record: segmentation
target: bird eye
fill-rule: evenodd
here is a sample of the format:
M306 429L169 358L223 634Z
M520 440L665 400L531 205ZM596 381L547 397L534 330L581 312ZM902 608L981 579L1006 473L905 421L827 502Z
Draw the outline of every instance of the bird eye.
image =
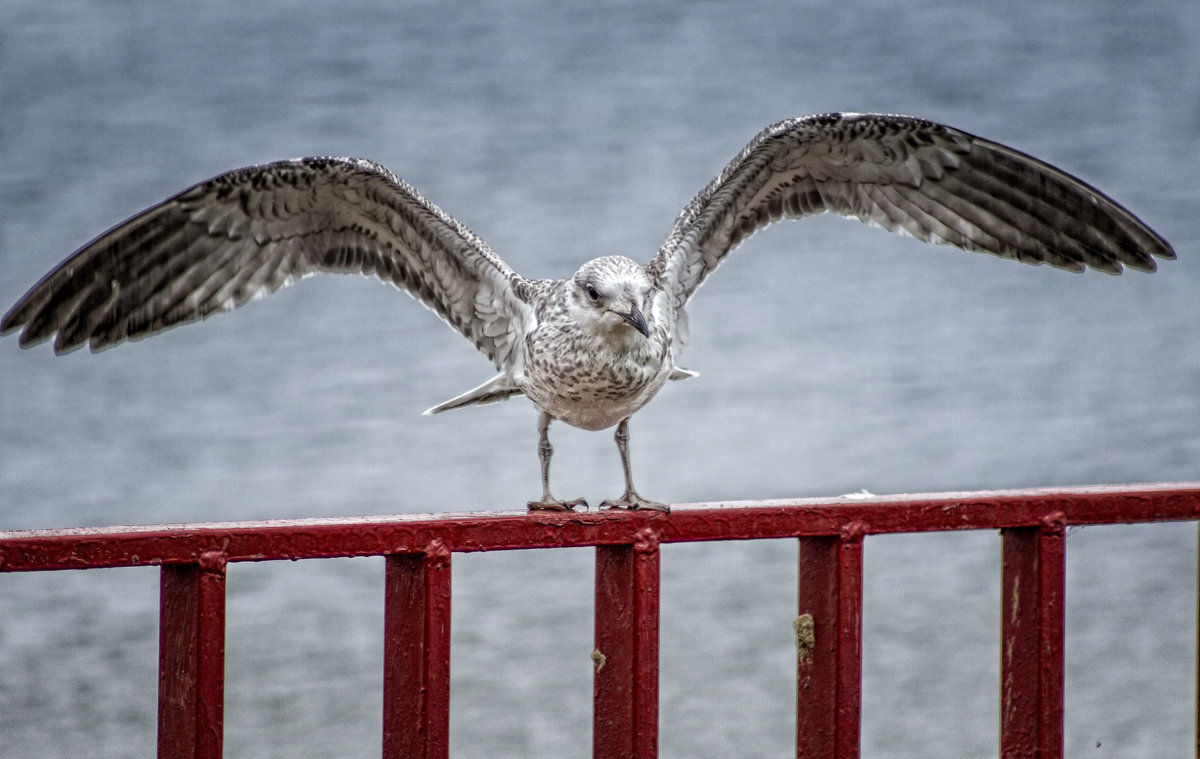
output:
M599 300L599 294L596 288L593 285L589 284L586 287L586 291L589 298L594 302Z

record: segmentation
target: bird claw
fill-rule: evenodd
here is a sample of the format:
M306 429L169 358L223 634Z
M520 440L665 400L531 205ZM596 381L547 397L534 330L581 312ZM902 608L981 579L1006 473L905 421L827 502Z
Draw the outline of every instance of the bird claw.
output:
M601 505L600 509L621 509L633 511L643 510L658 511L669 514L670 510L669 505L646 499L635 493L631 493L618 498L605 500Z
M587 509L588 505L585 499L580 498L569 501L563 501L551 498L541 501L530 501L527 505L529 511L546 511L573 512L577 508Z

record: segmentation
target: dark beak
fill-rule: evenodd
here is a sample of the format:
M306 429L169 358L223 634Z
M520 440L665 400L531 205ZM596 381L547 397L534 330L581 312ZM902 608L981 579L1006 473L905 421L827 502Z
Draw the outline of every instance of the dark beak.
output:
M649 337L649 328L646 320L644 316L637 306L633 305L630 312L626 314L619 314L622 318L641 333L645 337Z

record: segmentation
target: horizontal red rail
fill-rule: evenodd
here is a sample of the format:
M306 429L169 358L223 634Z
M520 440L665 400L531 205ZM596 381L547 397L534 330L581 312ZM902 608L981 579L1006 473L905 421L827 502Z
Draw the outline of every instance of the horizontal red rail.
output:
M849 524L859 524L863 534L878 534L1039 526L1048 515L1060 514L1064 525L1194 520L1200 517L1200 482L1156 485L1051 489L690 504L672 506L672 513L604 511L579 513L501 512L287 520L49 530L0 531L0 572L119 567L198 562L205 552L218 551L230 562L422 553L433 540L440 540L452 552L632 544L639 529L652 525L661 543L781 538L840 534Z
M1050 758L1062 756L1065 529L1070 525L1200 520L1200 483L1143 486L683 505L670 512L502 513L378 517L0 532L0 572L161 565L159 756L218 759L223 746L225 580L228 562L386 555L383 728L383 756L441 758L449 755L450 576L453 552L580 546L596 546L593 752L596 757L654 757L657 753L659 545L672 542L782 538L799 538L799 607L795 622L797 654L797 756L853 758L859 754L863 538L871 534L996 528L1002 532L1001 756Z

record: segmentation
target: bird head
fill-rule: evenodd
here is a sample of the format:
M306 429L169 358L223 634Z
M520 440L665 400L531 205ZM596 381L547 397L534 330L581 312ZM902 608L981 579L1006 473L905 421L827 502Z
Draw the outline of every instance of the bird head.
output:
M619 256L596 258L583 265L573 277L570 283L572 310L580 324L590 324L607 331L623 330L631 328L645 337L650 337L650 328L645 314L648 310L652 285L643 268L631 259Z

